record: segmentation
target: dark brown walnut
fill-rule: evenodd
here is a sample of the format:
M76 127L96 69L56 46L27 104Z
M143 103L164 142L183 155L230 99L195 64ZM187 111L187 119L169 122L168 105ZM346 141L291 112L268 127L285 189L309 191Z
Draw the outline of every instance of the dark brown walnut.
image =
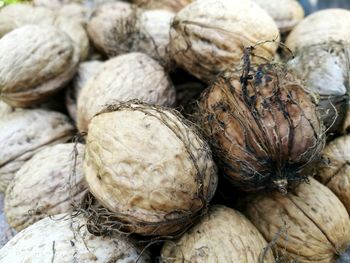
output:
M344 135L346 136L339 137L329 143L324 150L323 155L325 162L320 165L317 174L317 179L324 184L334 192L342 202L345 206L348 212L350 213L350 135Z
M310 90L320 97L318 109L322 120L327 129L328 133L333 133L340 132L346 115L349 101L349 77L350 71L349 67L350 59L349 53L350 49L349 43L342 41L329 41L322 44L317 44L301 48L294 53L295 57L287 63L288 68L294 72L299 78L303 79Z
M10 32L0 39L0 99L13 106L18 107L27 107L44 101L50 96L55 93L60 89L64 87L75 74L79 61L79 49L70 38L67 34L52 26L25 25Z
M277 192L260 195L246 200L246 204L245 213L274 249L277 262L320 263L335 263L340 258L345 258L341 255L346 251L350 244L350 218L344 206L331 190L321 184L311 177L309 184L303 184L285 196Z
M226 71L203 93L199 101L198 118L212 146L223 173L234 185L245 191L255 191L266 188L268 189L275 188L285 192L287 188L306 180L311 173L324 145L324 136L323 127L317 114L315 101L294 76L284 68L276 64L262 64L258 66L252 66L249 71L245 68Z

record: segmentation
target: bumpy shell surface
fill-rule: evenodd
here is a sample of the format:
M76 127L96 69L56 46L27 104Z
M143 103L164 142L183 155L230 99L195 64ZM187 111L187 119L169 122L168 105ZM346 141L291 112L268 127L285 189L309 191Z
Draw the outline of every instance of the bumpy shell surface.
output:
M318 179L335 193L345 206L350 213L350 135L345 135L334 140L329 143L323 152L323 157L328 161L324 164L320 165L317 175L317 179Z
M310 173L309 168L314 168L312 164L318 160L324 145L324 136L323 127L317 114L315 102L312 97L304 88L298 79L284 68L277 65L268 64L257 66L253 66L246 77L243 76L248 72L243 69L230 70L223 73L202 95L199 103L198 118L203 127L206 134L214 149L214 153L221 164L222 171L232 183L244 191L254 191L266 188L275 188L284 191L295 183L301 183L305 178L305 172Z
M61 7L63 6L61 5L66 5L71 4L84 2L81 0L34 0L32 1L35 6L39 6L51 9L57 9Z
M302 20L304 16L304 12L303 8L299 2L295 0L252 0L255 2L269 14L275 21L281 33L285 33L290 31L292 29Z
M170 24L174 14L165 10L157 10L143 11L130 4L121 2L119 3L112 3L103 5L97 8L92 17L88 25L88 31L91 38L97 48L98 48L110 57L125 53L136 51L140 51L147 54L156 59L163 61L168 61L167 49L169 42L169 36Z
M87 34L82 26L78 20L72 19L60 15L46 8L40 7L34 7L28 4L17 4L15 5L10 5L5 7L0 10L0 37L19 27L26 25L38 25L47 26L52 25L65 32L77 45L79 47L80 57L83 60L87 58L89 50L89 40Z
M145 54L139 53L129 53L109 60L100 66L99 70L87 81L79 96L77 105L78 109L77 116L77 121L78 129L82 132L87 131L89 122L94 115L103 109L106 104L115 103L118 101L125 101L133 99L137 99L152 104L171 106L175 101L175 89L168 76L160 64Z
M212 159L210 150L206 142L198 136L195 129L181 117L173 111L160 107L143 104L136 104L124 103L115 108L111 107L107 111L96 116L92 120L88 132L84 164L85 177L91 192L103 206L114 212L114 216L121 222L125 224L125 230L145 235L167 235L178 231L190 223L193 217L197 216L201 209L207 206L215 191L217 183L216 167Z
M0 39L0 98L9 104L16 107L27 106L42 101L47 97L61 88L74 76L79 60L79 52L76 46L66 34L52 26L47 26L27 25L12 31Z
M0 149L0 191L5 191L8 184L12 179L15 173L19 170L23 163L29 159L41 148L51 144L55 144L68 141L73 136L74 128L69 122L67 117L60 113L36 109L38 110L25 110L17 111L5 115L0 118L0 143L2 146Z
M148 9L163 9L174 12L178 12L179 11L184 7L194 1L192 0L132 0L133 3L143 8Z
M127 52L133 44L137 35L136 22L139 11L136 6L134 6L128 3L120 2L108 3L97 7L93 14L87 26L87 30L90 38L96 47L110 57L113 57L119 54Z
M308 16L297 25L291 32L287 37L286 44L292 51L296 51L304 47L317 44L322 44L331 41L338 41L349 42L350 36L350 31L348 30L350 26L350 11L343 9L326 9L328 10L319 11L315 13Z
M301 185L293 192L286 195L282 195L278 193L272 193L268 195L262 195L247 201L246 215L260 231L268 242L275 239L276 249L276 253L290 260L293 259L301 263L326 263L335 262L338 256L346 250L350 243L350 221L349 216L344 206L334 194L326 187L310 177L310 183Z
M168 263L193 262L204 263L208 262L217 263L252 262L275 262L271 250L267 250L266 254L263 261L263 251L267 244L261 234L249 220L239 212L224 206L214 206L209 209L208 214L203 217L195 226L186 233L176 242L166 242L162 250L162 262Z
M277 47L277 43L272 40L279 40L279 32L276 24L268 14L254 2L249 0L244 1L236 0L203 0L196 1L182 9L175 17L172 24L170 32L170 51L177 64L182 67L190 73L200 79L208 82L214 78L217 74L236 63L240 62L243 56L244 48L257 44L259 42L268 41L257 46L255 52L261 56L270 58L273 57Z
M112 239L110 238L97 237L89 233L86 228L84 219L75 217L71 219L69 215L63 214L49 218L45 218L25 229L18 234L0 250L0 263L16 262L21 263L29 262L36 263L52 263L50 262L63 263L79 262L90 263L123 263L136 262L140 254L140 250L135 247L129 240L119 236ZM138 262L143 263L151 262L146 252L140 257Z
M72 210L74 202L80 202L86 188L83 179L83 160L84 146L81 144L68 143L66 144L58 144L53 146L49 146L35 154L30 160L26 162L16 174L14 178L8 186L5 197L5 212L7 220L13 228L19 231L47 216L64 213Z
M299 78L304 80L307 87L315 93L319 95L320 101L318 106L318 110L321 116L322 120L329 132L336 132L340 130L344 120L348 106L350 81L350 47L349 43L331 41L324 44L312 45L299 50L295 54L295 58L288 62L288 68L294 72Z
M87 81L93 74L97 72L102 63L101 61L88 61L79 64L78 70L71 84L67 90L66 91L66 104L70 117L75 121L76 121L77 109L77 99L79 95L81 90Z

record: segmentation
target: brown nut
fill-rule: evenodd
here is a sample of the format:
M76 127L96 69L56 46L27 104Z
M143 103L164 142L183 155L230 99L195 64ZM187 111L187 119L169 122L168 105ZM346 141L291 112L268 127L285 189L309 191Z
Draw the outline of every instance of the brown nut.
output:
M174 242L166 242L163 247L161 254L162 262L167 263L196 262L218 262L222 263L243 262L252 262L271 263L275 262L273 255L271 250L267 250L263 258L263 252L267 244L260 232L255 227L246 217L239 212L224 206L218 205L210 207L208 213L193 227L178 240Z
M191 74L204 81L209 82L213 79L222 71L241 61L243 56L244 48L254 45L260 42L262 43L256 46L256 58L263 57L269 59L273 57L276 51L278 44L274 41L279 41L279 31L276 24L270 16L261 8L255 3L249 0L242 1L238 0L203 0L196 1L187 6L177 13L173 21L170 32L170 49L171 55L178 65L182 67Z
M77 47L66 34L52 26L46 26L28 25L16 29L5 35L0 41L0 98L12 106L21 107L29 106L44 100L53 93L62 88L74 75L78 65L79 59L79 52Z
M0 118L0 142L2 146L0 149L0 191L3 192L6 190L7 186L12 180L15 173L20 169L24 162L31 158L37 151L46 146L68 141L73 136L74 128L70 123L67 117L60 113L37 109L34 110L17 110L11 113L5 115Z
M109 229L114 228L147 236L162 235L170 235L182 230L192 222L208 204L216 190L217 180L216 167L212 159L210 149L206 142L201 138L195 126L187 121L176 112L164 107L132 102L128 102L109 107L94 117L91 121L87 137L84 164L85 177L91 192L102 205L110 211L109 215L103 217L109 222L116 222ZM102 223L95 226L102 228L106 226ZM95 222L94 217L94 213L90 218Z
M294 191L284 195L276 192L262 195L246 200L246 208L245 212L247 216L260 231L268 242L272 241L275 246L275 256L279 258L284 262L317 263L325 263L336 262L338 258L347 248L350 244L350 218L344 206L336 196L329 189L318 182L311 177L309 184L302 184Z
M168 76L160 64L145 54L139 53L130 53L124 55L118 56L103 63L95 74L87 81L78 98L77 107L77 125L80 132L87 132L89 123L93 116L103 109L107 104L136 99L152 104L171 106L175 101L175 89Z
M345 206L348 212L350 213L350 150L350 135L344 135L346 136L339 137L329 143L326 147L323 152L323 156L325 159L325 163L320 165L318 171L317 175L317 179L329 188L335 193Z
M66 144L58 144L44 148L38 152L19 169L6 190L5 201L5 213L8 223L15 229L19 231L47 216L55 215L71 211L80 201L87 187L83 179L83 161L84 145L80 144L68 143Z

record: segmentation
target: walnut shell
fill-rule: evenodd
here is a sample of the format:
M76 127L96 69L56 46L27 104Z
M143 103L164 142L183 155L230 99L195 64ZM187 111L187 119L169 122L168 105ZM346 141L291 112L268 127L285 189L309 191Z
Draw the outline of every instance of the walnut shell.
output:
M281 33L287 33L297 25L304 17L304 12L303 8L299 2L295 0L268 0L270 1L262 0L252 0L255 2L269 14L275 21Z
M84 60L88 57L89 49L89 40L87 34L84 29L80 22L60 15L46 8L40 7L34 7L28 4L18 4L14 5L10 5L0 9L0 37L19 27L26 25L38 25L47 26L52 25L63 31L76 43L79 48L80 56L81 59Z
M19 231L47 216L65 213L73 209L75 202L80 203L85 190L87 189L83 180L83 161L84 145L80 144L69 143L65 144L58 144L44 148L38 152L18 170L6 191L5 200L5 212L7 220L13 228ZM74 159L76 153L76 160Z
M70 215L62 214L50 218L48 217L30 226L19 233L0 250L0 263L19 262L32 262L49 263L53 262L64 263L73 262L96 263L109 263L113 262L128 263L132 262L147 263L151 262L147 251L141 255L141 251L129 240L121 236L117 236L112 238L106 237L97 237L89 233L85 225L85 220L80 217L73 217Z
M276 247L276 254L294 262L307 263L328 263L335 262L339 255L343 253L350 244L350 218L344 206L334 194L326 187L310 177L310 183L300 185L295 191L291 192L286 195L282 195L277 192L259 196L247 201L246 215L261 232L268 242L272 240Z
M157 10L143 11L130 4L120 2L103 5L97 8L88 24L88 31L90 36L96 47L106 54L110 57L125 53L139 51L145 53L158 60L166 62L169 60L167 50L169 42L169 34L170 24L174 14L168 11L162 10Z
M318 108L321 118L329 133L334 133L340 131L345 117L349 101L348 91L349 89L349 75L350 71L349 67L350 59L349 53L350 49L349 43L328 41L324 44L318 44L302 48L297 51L294 58L288 62L288 69L292 70L299 78L304 80L307 87L313 92L319 96L320 100Z
M34 6L39 6L54 10L55 9L57 9L63 6L64 5L75 4L83 2L83 0L32 0Z
M335 193L345 206L348 212L350 213L350 156L349 152L350 146L350 135L344 135L346 136L339 137L329 143L326 147L323 152L323 156L328 162L320 165L317 175L317 179L329 188Z
M162 250L161 256L164 263L196 262L200 263L211 262L229 263L234 262L259 262L263 263L271 262L275 262L271 250L267 250L265 257L262 258L263 249L268 245L261 234L249 220L239 212L224 206L217 205L210 208L208 213L193 227L178 240L174 242L166 242Z
M191 74L204 81L209 82L218 74L225 69L242 60L244 49L259 42L268 41L256 46L255 53L261 57L270 58L274 56L278 45L274 40L279 41L279 31L276 24L268 14L254 2L249 0L242 1L238 0L200 0L190 4L177 13L173 21L170 31L170 49L171 55L178 65L182 67Z
M313 174L314 164L318 162L325 142L324 128L316 110L316 103L312 95L305 89L300 80L282 66L274 64L263 64L261 65L251 65L249 73L243 67L223 72L201 96L199 103L198 118L218 160L223 173L234 185L244 191L255 191L276 188L283 192L306 180L306 176ZM247 74L246 79L243 74Z
M66 91L66 99L65 99L68 112L71 118L75 121L76 121L77 116L77 99L84 85L86 84L87 80L97 72L102 63L101 61L88 61L79 64L78 70L71 84Z
M173 12L177 12L181 10L184 7L194 1L192 0L131 0L131 2L145 9L164 9Z
M20 169L24 162L31 158L34 154L42 148L49 145L67 141L73 136L74 128L70 123L67 117L60 113L38 109L33 110L17 110L11 113L5 115L0 118L0 127L5 127L0 130L0 143L2 146L0 149L0 191L4 192L10 181L12 181L14 174Z
M345 120L343 125L342 132L347 134L350 133L350 102L348 105L348 109L346 113Z
M43 101L47 97L61 88L74 76L79 60L79 53L77 47L66 34L52 26L46 26L28 25L16 29L5 35L0 41L0 98L12 106L20 107L27 106Z
M102 205L112 211L111 215L119 221L125 231L133 232L144 235L165 235L172 234L186 227L210 201L215 191L217 183L216 167L212 159L210 149L207 144L198 134L195 128L174 111L158 106L143 104L124 103L114 107L110 107L94 117L91 121L86 141L86 148L84 164L85 177L91 192Z
M175 103L175 89L168 76L160 64L145 54L139 53L129 53L109 60L103 63L95 74L87 81L78 98L77 107L77 125L80 132L87 132L89 122L94 115L103 109L106 104L115 103L118 101L125 101L133 99L138 99L151 104L156 104L170 106Z
M312 14L303 19L291 32L288 36L286 40L286 44L292 51L296 51L304 47L317 44L322 44L331 41L338 41L349 42L350 36L350 31L348 30L350 26L350 11L343 9L327 9Z

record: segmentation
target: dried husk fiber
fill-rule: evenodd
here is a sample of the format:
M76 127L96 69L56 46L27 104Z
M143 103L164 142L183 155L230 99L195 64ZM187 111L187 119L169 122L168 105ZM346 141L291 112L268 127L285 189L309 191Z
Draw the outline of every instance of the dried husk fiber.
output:
M29 159L38 151L44 147L49 145L66 142L73 136L75 129L66 116L60 113L39 109L35 109L31 110L19 110L3 115L0 119L0 127L7 127L0 129L0 143L2 146L0 149L0 191L3 192L6 190L7 186L12 180L14 175L21 167Z
M162 262L167 263L196 262L218 262L223 263L246 262L252 262L271 263L275 262L273 255L271 250L267 250L264 255L264 248L268 246L261 234L247 218L239 212L221 205L216 205L209 208L208 213L193 227L178 240L173 242L169 241L164 244L161 254Z
M168 52L170 24L174 16L174 13L164 10L142 10L133 5L122 2L108 3L97 7L90 20L87 28L89 35L95 46L109 57L131 52L142 52L161 62L165 65L169 62Z
M329 143L323 151L323 155L325 162L320 164L319 168L317 172L317 179L333 191L343 203L349 213L350 213L350 135L346 135L337 138Z
M114 262L127 263L133 262L146 263L150 263L151 259L146 251L140 257L141 251L129 240L120 236L114 236L113 238L103 237L96 237L88 232L86 226L86 220L81 217L75 217L68 214L62 214L45 218L23 230L18 234L0 250L0 262L2 263L19 262L52 263L66 263L70 262L89 263L110 263Z
M221 74L218 78L201 96L197 116L212 147L217 160L224 175L236 186L244 191L253 191L276 188L283 192L287 191L288 187L293 187L299 183L307 180L307 176L313 174L314 164L319 160L319 156L324 145L324 131L316 110L316 103L313 97L296 77L286 70L283 65L271 64L250 65L248 57L243 67L229 70Z
M64 144L58 144L46 147L37 153L20 168L9 185L6 192L5 199L5 212L7 220L12 227L18 231L23 229L45 217L68 212L72 210L74 203L80 203L83 195L87 188L83 178L83 161L84 145L77 143L68 143Z
M308 46L301 49L294 53L295 57L287 63L288 69L292 70L298 77L304 80L307 87L319 97L319 101L318 110L328 133L332 133L339 132L342 128L343 123L347 112L349 101L350 73L350 43L342 41L330 41L325 43Z
M88 199L83 209L90 219L90 228L101 234L107 234L117 230L149 236L173 234L182 230L187 226L206 208L216 189L217 181L216 166L212 160L210 148L197 132L195 127L173 110L159 106L145 104L138 101L131 101L107 108L92 119L86 140L86 148L84 164L85 177L91 192L105 209L98 206L94 200Z
M268 58L272 58L277 50L279 38L279 32L276 24L270 16L264 10L251 0L239 1L241 0L202 0L193 2L177 13L172 23L170 31L170 52L172 57L178 65L202 81L209 82L215 78L220 72L241 61L245 48L256 44L261 43L254 52L258 55L253 58L258 61L263 57Z
M286 195L275 192L254 197L246 201L246 206L245 213L248 217L263 235L274 247L276 259L280 262L321 263L334 263L342 253L344 253L350 244L350 221L349 216L344 206L336 196L329 189L318 182L311 177L309 184L302 184L297 188Z
M0 99L13 106L18 107L27 107L43 101L48 97L62 88L68 83L75 73L79 62L79 52L77 47L68 35L54 27L50 26L26 25L10 32L0 39Z

